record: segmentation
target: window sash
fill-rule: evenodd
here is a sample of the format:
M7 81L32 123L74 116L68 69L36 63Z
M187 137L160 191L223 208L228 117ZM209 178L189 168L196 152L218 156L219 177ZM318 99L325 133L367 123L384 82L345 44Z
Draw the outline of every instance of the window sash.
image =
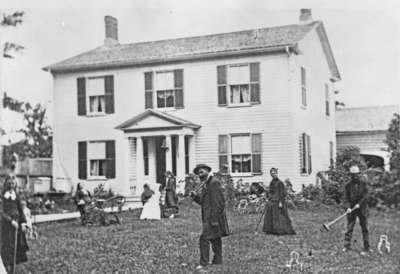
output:
M175 87L174 72L172 71L165 71L161 72L157 72L156 75L155 88L157 91L160 90L173 90Z
M105 78L103 77L95 77L93 78L88 78L88 82L87 93L88 96L94 96L105 95Z
M107 163L106 159L91 159L90 161L89 159L90 167L90 177L105 177L106 175L106 167Z
M252 171L252 158L251 154L232 154L231 158L232 173L251 173Z
M105 113L105 95L101 95L97 96L89 96L89 101L88 99L89 105L89 113Z
M102 159L106 159L106 147L105 142L89 142L88 144L87 153L87 157L89 160Z

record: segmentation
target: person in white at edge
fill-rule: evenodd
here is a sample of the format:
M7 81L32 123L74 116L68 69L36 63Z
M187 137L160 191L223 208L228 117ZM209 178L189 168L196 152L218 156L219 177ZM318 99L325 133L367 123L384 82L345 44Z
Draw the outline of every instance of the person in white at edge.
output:
M160 193L157 189L145 203L144 203L142 212L140 218L141 219L147 220L151 219L156 220L160 220L161 218L160 198ZM148 184L147 187L149 188Z

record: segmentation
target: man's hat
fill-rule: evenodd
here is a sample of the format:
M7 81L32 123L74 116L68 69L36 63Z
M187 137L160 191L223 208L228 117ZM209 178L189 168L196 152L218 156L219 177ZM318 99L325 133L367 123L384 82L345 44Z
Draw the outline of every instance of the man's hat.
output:
M352 174L356 174L360 173L360 170L358 166L356 165L354 165L350 167L350 173Z
M204 169L208 170L209 173L211 171L211 167L207 166L209 165L203 164L198 164L194 169L193 171L197 176L200 169Z

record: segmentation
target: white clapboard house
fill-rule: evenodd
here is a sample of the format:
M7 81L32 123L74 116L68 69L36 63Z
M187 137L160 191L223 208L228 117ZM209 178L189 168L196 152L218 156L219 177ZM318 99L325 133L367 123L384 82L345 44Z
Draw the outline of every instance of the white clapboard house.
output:
M310 9L301 10L300 20L297 24L194 37L127 44L119 44L117 20L109 15L105 17L105 43L94 49L44 68L54 77L54 143L61 165L54 165L54 187L60 189L70 180L76 183L82 181L90 188L102 183L120 193L128 195L139 195L145 182L154 185L164 179L164 172L169 169L180 179L185 177L197 163L206 163L216 171L220 169L231 173L234 178L250 182L270 180L269 171L271 167L279 168L281 179L290 178L297 190L303 184L315 182L315 172L327 169L334 159L335 133L334 83L341 79L322 21L312 21Z

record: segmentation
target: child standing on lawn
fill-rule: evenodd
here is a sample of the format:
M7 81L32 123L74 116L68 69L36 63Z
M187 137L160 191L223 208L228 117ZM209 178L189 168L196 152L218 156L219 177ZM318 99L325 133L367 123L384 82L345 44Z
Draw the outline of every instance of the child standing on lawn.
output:
M83 187L80 182L79 184L78 182L77 189L75 196L75 201L77 205L78 209L80 213L81 219L81 224L84 225L85 225L87 221L86 210L86 205L90 203L91 199L91 196L89 191L83 188Z

